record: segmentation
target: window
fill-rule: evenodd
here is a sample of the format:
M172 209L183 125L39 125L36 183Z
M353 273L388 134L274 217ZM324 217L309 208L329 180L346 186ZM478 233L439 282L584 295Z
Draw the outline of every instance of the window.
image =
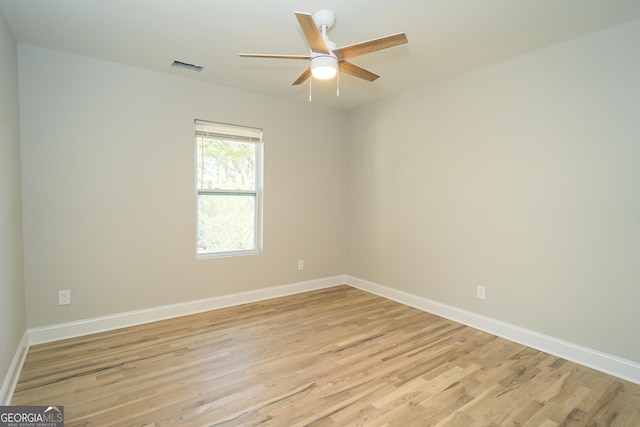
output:
M197 216L197 255L222 256L259 253L261 249L262 138L262 130L253 128L195 120L196 164Z

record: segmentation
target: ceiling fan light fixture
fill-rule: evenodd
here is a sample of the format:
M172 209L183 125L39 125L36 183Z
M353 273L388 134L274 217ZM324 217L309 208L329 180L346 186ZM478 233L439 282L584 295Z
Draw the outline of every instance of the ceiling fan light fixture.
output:
M334 12L323 10L312 14L304 12L295 12L298 23L304 35L310 50L310 55L255 54L240 54L241 57L284 59L292 59L309 61L309 65L297 79L293 82L292 86L300 85L311 77L323 80L328 80L337 76L340 71L353 76L371 82L375 81L379 76L348 61L351 58L400 45L408 42L406 35L402 33L395 34L337 48L337 44L328 39L327 32L334 24L336 18Z
M326 80L331 79L335 77L338 71L338 61L335 56L327 55L320 55L312 58L310 63L311 73L315 79Z

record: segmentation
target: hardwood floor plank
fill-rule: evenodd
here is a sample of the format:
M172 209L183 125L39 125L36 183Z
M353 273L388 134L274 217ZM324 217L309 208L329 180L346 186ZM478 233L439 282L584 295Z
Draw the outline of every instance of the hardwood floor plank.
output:
M448 426L625 426L640 427L640 386L630 383L544 353L350 287L346 285L31 347L12 400L13 405L64 404L67 426Z

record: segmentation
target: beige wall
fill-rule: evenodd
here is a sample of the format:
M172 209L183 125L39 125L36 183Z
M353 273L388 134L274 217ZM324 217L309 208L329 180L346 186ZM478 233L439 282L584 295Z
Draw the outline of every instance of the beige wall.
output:
M41 326L343 274L346 269L346 143L346 121L342 113L313 104L289 101L40 48L19 45L22 132L25 266L29 328ZM195 260L194 118L263 128L265 145L264 253L260 255L206 260ZM70 288L72 305L57 306L57 291ZM305 271L297 271L297 259L305 259Z
M23 255L21 201L19 118L18 87L18 64L16 43L1 12L0 15L0 296L0 369L0 378L5 378L19 343L25 333L26 325L24 280L23 275Z
M638 362L640 362L639 330L640 320L640 50L640 20L634 22L527 55L438 84L415 90L353 112L349 124L349 237L348 274ZM475 299L476 285L487 286L486 301Z

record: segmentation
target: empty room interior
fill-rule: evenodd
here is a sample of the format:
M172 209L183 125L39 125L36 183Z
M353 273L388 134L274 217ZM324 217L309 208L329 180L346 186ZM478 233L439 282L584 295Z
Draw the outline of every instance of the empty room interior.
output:
M583 0L341 1L156 1L0 0L0 379L0 405L60 405L68 425L157 425L640 426L640 2ZM251 184L214 187L206 180L212 147L230 142L253 150L239 168L250 168ZM242 247L219 239L239 220L249 228ZM328 60L335 77L317 75L319 60Z

